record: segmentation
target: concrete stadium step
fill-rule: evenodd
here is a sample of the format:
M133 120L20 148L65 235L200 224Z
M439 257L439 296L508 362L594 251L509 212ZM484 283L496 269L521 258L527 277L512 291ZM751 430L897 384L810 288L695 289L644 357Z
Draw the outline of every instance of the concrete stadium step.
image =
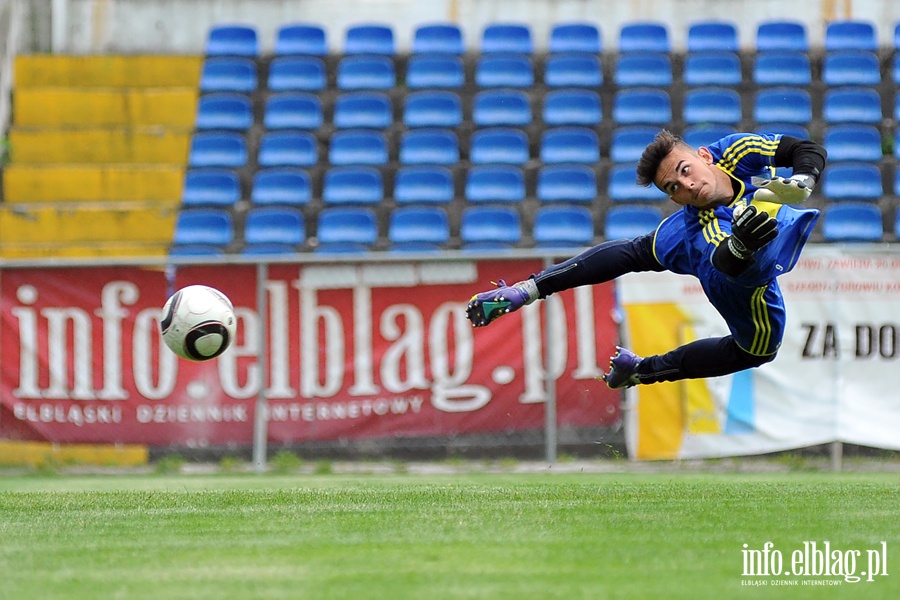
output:
M172 87L197 88L203 61L202 56L165 55L62 56L41 54L37 55L19 55L14 59L15 85L17 89L40 87L67 87L80 88L103 87Z
M134 165L75 165L71 164L37 165L10 164L3 171L3 195L5 204L28 204L46 202L83 202L100 201L104 202L153 201L158 206L177 206L180 202L184 179L184 167L179 165L138 164Z
M115 164L130 163L134 164L147 163L183 165L187 162L191 133L190 129L178 130L157 127L134 129L116 128L66 129L35 129L16 127L9 132L10 155L12 163L17 165L36 164L47 165L57 163L106 163Z
M198 88L103 88L81 89L59 87L17 88L13 92L13 124L18 127L136 127L159 126L188 130L194 126L198 95Z

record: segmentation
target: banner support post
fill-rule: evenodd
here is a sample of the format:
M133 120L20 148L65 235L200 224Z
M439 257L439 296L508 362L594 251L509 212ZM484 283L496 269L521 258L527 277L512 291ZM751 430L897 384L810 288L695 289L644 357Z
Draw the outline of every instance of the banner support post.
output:
M267 401L266 396L268 365L266 348L267 344L268 313L266 284L268 276L267 263L257 263L256 274L256 299L258 326L257 339L258 356L256 361L260 376L254 416L253 443L253 458L254 470L259 473L265 472L266 468L267 446Z

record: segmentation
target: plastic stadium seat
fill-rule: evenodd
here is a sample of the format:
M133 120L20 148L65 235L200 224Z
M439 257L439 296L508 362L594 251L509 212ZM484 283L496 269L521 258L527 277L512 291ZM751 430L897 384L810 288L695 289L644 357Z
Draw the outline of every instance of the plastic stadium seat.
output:
M343 54L377 54L393 56L396 52L393 31L389 25L375 24L361 24L348 27L346 31L343 49Z
M338 96L335 101L333 119L334 126L340 129L347 128L366 128L383 129L391 126L394 122L393 112L389 96L380 92L347 92Z
M246 165L248 158L245 137L241 134L233 133L202 132L192 135L188 164L191 167L210 167L239 168Z
M808 56L805 52L789 51L758 52L754 63L753 74L753 82L761 86L807 86L812 83L811 64Z
M728 52L708 52L691 54L686 57L683 76L684 83L689 86L736 86L741 84L743 80L740 59L736 53Z
M465 82L465 74L462 60L455 56L430 55L424 56L412 55L409 60L406 73L406 86L411 89L444 88L456 89L462 87Z
M398 204L419 203L449 203L453 200L455 193L453 174L447 167L402 167L397 172L394 185L394 199Z
M499 126L525 126L530 124L532 120L532 111L529 97L525 92L518 90L500 89L496 90L487 90L476 93L473 104L472 115L472 120L476 126L482 127Z
M464 208L461 218L460 236L464 244L495 244L499 246L516 244L521 241L521 223L518 210L508 207L486 206Z
M873 204L857 202L844 202L826 207L823 224L823 237L826 242L881 242L884 234L881 210Z
M196 120L196 126L198 130L208 129L247 130L253 123L253 117L251 103L249 97L244 95L231 93L214 93L200 96L198 106Z
M261 138L257 162L260 167L297 166L303 167L316 165L318 161L318 149L316 141L312 134L296 132L266 132Z
M256 64L250 59L238 57L215 57L204 60L199 83L199 88L202 93L217 92L235 92L248 93L256 90L258 86L258 78Z
M172 245L168 254L173 257L188 257L186 256L208 258L219 257L223 257L225 253L222 247L203 244L184 244L180 245Z
M882 145L880 133L876 127L868 125L839 125L827 128L824 138L824 146L827 152L829 162L852 161L860 161L879 162L882 157Z
M508 23L494 23L487 26L483 29L480 50L481 54L496 53L516 53L531 54L534 50L531 33L529 26L524 24Z
M183 209L178 214L176 220L173 241L173 245L200 245L220 247L230 244L234 239L234 228L232 216L226 209L207 208Z
M597 54L602 53L602 35L598 28L590 23L571 22L555 24L551 29L548 46L549 53L578 52Z
M232 170L216 169L191 169L186 172L184 186L182 194L182 205L187 206L231 206L237 203L241 197L240 183L236 174Z
M653 232L662 220L663 216L662 210L654 206L614 206L607 211L604 226L604 236L607 240L618 239L630 239L642 235Z
M465 51L462 30L458 25L451 23L435 23L416 27L413 39L412 54L445 54L460 55Z
M617 91L614 97L613 114L613 121L618 124L644 124L667 125L673 121L671 98L665 90L659 89L634 89Z
M875 28L873 24L864 21L848 20L833 21L826 24L824 47L826 52L846 50L857 50L878 51L878 45Z
M621 26L618 48L620 53L635 52L647 52L670 53L671 49L667 27L663 23L643 22L635 22Z
M323 27L314 24L304 23L291 23L278 27L274 49L274 55L301 55L326 56L328 52L326 33Z
M291 56L275 58L270 62L267 83L268 89L275 92L288 91L321 91L325 89L327 84L326 73L322 59L315 57L296 57Z
M311 130L320 128L323 123L323 114L319 96L307 93L282 92L269 96L265 103L263 118L263 125L267 130L286 129L302 129Z
M735 128L731 126L718 124L712 125L696 125L685 128L683 135L684 141L694 148L711 144L728 135L736 132ZM635 158L634 163L639 159Z
M245 244L240 253L246 256L279 256L296 254L298 250L295 245L291 244L265 243L251 244Z
M220 25L211 27L208 33L205 51L206 56L235 56L256 57L259 52L258 38L256 30L253 26L237 24L233 25Z
M781 51L788 51L809 52L809 47L806 29L803 23L787 21L763 21L758 24L756 40L756 48L758 52Z
M495 55L483 55L477 59L475 70L475 84L480 87L505 87L522 88L534 86L534 67L531 58L525 55L507 54L497 54Z
M589 203L594 201L598 195L597 180L594 170L590 167L582 165L553 165L543 167L539 170L537 178L536 195L538 200L542 202L570 202Z
M897 95L895 98L893 114L894 120L896 122L900 121L900 95Z
M389 156L387 140L381 132L366 130L346 130L337 132L331 136L330 141L328 158L331 165L372 165L376 166L385 165L389 162Z
M410 165L414 164L453 165L459 162L460 154L458 137L453 131L441 129L420 129L405 132L401 137L399 151L399 158L401 163Z
M732 23L719 21L704 21L694 23L689 26L687 36L687 49L689 53L696 52L739 52L738 34L736 26Z
M527 136L521 130L506 128L492 128L475 131L471 137L470 160L473 164L504 164L523 165L529 160L530 156Z
M900 53L895 55L892 63L891 74L891 80L896 86L900 87Z
M407 94L404 100L403 117L403 124L408 127L455 127L460 125L463 120L462 102L458 93L447 91L419 91Z
M388 227L388 240L395 244L425 243L430 244L445 244L449 241L450 235L449 220L447 212L443 207L402 207L391 211Z
M882 175L878 167L869 163L838 163L830 165L824 172L823 179L822 191L825 198L832 201L859 200L878 201L883 197Z
M900 144L896 140L900 139L900 129L894 130L894 138L895 142L893 145L893 155L895 159L900 160ZM896 195L900 196L900 193L896 194Z
M756 93L753 110L753 119L758 123L771 123L775 122L806 125L812 120L812 102L809 92L804 89L788 87L764 88Z
M285 207L251 207L247 213L244 228L244 240L246 244L274 244L297 245L302 244L305 240L305 221L301 212L297 209Z
M598 125L602 119L601 99L598 93L591 90L552 90L544 96L544 104L542 114L542 118L545 125L553 126L562 125Z
M829 124L838 123L857 123L880 124L882 120L881 98L877 90L870 88L846 87L827 89L824 96L823 115L824 121Z
M376 242L378 237L378 229L376 215L371 209L352 207L335 207L323 209L318 216L316 231L317 240L319 244L353 244L370 245Z
M544 82L548 87L582 87L595 88L603 85L603 74L600 60L597 56L586 54L571 54L549 55L545 61Z
M543 247L562 247L585 246L591 245L594 239L594 230L592 214L587 208L578 206L548 206L539 208L535 217L533 233L534 240L537 245Z
M476 166L468 170L464 193L467 201L476 203L481 202L520 202L524 200L526 195L526 186L523 172L520 168L511 166Z
M878 86L881 82L880 66L878 58L874 52L866 51L848 51L831 52L824 56L822 70L822 81L829 86L855 85L868 86Z
M599 139L597 133L592 129L580 127L562 127L558 128L546 129L542 132L540 147L540 160L546 164L573 163L585 163L594 164L600 160Z
M614 163L638 162L646 146L652 141L659 130L658 128L638 126L616 128L612 133L610 157Z
M273 204L298 206L308 204L312 198L312 189L309 174L300 169L278 168L258 169L253 178L251 194L251 202L255 205L269 205Z
M672 66L669 56L661 53L641 52L626 54L620 54L616 62L614 77L615 84L620 87L631 87L640 86L663 87L671 85L673 81Z
M613 165L610 171L608 179L607 195L614 202L658 202L666 199L667 195L653 185L647 186L641 186L636 183L636 164L624 164L622 165Z
M893 49L896 51L900 50L900 21L894 26L893 45Z
M328 170L324 177L322 199L327 204L346 204L350 203L363 204L376 204L382 201L384 196L384 188L382 175L377 169L369 167L335 167Z
M689 90L685 95L683 117L686 124L696 124L715 123L737 125L742 118L741 98L737 91L727 88L697 88Z
M348 91L359 90L390 90L396 86L396 75L393 62L390 58L383 56L347 56L340 59L337 68L336 82L338 90Z

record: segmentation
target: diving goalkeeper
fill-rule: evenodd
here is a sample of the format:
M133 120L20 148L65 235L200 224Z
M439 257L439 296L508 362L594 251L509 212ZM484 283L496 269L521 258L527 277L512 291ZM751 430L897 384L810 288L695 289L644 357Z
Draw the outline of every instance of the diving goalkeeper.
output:
M725 337L701 339L676 348L664 354L642 357L619 346L603 379L613 389L667 381L721 376L762 365L773 360L782 341L785 323L785 306L776 277L792 269L818 218L819 210L790 207L807 199L825 167L826 153L820 144L786 135L739 133L729 135L706 147L694 148L664 129L644 150L637 167L637 183L644 186L654 184L683 208L663 220L654 232L632 239L607 241L511 286L500 280L497 288L474 295L467 305L467 317L475 327L485 326L499 317L556 292L581 286L603 283L630 272L665 271L696 276L711 304L725 320L731 334ZM793 167L789 178L772 176L775 167Z

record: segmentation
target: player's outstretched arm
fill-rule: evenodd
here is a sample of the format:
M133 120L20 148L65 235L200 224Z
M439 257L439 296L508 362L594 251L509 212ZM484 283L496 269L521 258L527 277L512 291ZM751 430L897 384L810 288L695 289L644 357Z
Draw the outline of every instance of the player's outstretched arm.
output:
M732 221L732 233L720 243L714 252L712 258L713 265L719 270L730 276L737 276L749 267L753 261L753 254L775 239L777 235L777 222L765 212L760 211L753 205L738 205L733 212Z
M534 279L528 279L509 286L501 278L494 289L476 294L470 299L466 309L467 317L476 328L487 325L501 316L515 311L539 298L539 293Z

